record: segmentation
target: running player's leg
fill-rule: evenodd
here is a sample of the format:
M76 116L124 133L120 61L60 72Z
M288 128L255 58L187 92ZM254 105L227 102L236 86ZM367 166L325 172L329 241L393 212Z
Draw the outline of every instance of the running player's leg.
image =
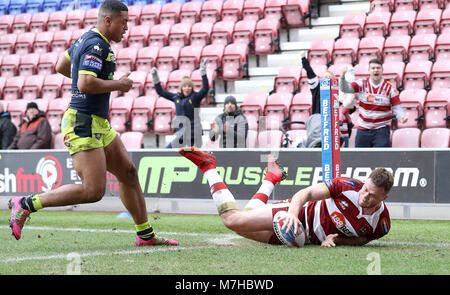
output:
M132 162L119 136L116 136L112 142L107 146L105 148L107 166L107 170L117 177L119 185L120 198L126 208L131 215L135 224L137 233L136 246L157 245L178 245L179 243L173 240L161 238L154 233L153 229L148 220L147 213L146 204L142 190L139 181L136 168Z
M82 180L82 184L68 184L44 193L31 195L27 197L18 197L12 198L9 202L9 206L11 210L11 215L9 221L12 232L16 239L20 239L23 226L25 221L31 213L46 207L53 207L66 206L85 203L91 203L99 201L103 196L105 191L106 181L105 177L106 171L106 165L104 152L102 148L88 150L78 152L72 155L74 168Z

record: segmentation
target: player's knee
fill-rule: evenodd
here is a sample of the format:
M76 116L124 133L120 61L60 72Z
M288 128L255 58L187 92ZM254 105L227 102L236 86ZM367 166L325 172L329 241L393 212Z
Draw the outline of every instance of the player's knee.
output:
M135 165L132 163L130 163L127 167L127 168L122 171L124 172L120 174L122 175L117 176L119 181L122 182L128 183L136 181L138 181L137 173L137 169Z
M105 186L97 185L96 186L90 187L85 188L85 203L94 203L100 201L103 197L105 193Z

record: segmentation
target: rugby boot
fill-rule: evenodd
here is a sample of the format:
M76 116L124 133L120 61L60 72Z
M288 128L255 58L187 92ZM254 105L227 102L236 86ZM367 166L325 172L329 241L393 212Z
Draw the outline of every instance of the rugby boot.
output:
M21 233L25 222L29 216L31 212L31 211L27 210L22 207L20 203L23 198L24 197L15 197L11 199L10 199L8 203L8 206L11 211L9 222L9 225L12 230L12 234L18 241L21 237Z
M275 185L283 180L287 178L287 173L281 165L270 155L269 155L267 168L266 173L264 179L270 181Z
M148 240L144 240L137 236L136 237L135 246L178 246L179 244L179 242L175 240L167 239L155 235L152 239Z
M179 153L183 156L188 159L196 165L203 171L201 172L205 172L208 170L216 168L216 157L213 155L209 153L204 152L199 149L195 147L188 147L184 148L180 148Z

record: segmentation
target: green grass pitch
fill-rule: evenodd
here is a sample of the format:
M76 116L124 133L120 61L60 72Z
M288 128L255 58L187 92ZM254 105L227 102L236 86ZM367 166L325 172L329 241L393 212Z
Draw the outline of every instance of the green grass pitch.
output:
M133 221L129 218L122 219L116 218L117 213L77 212L63 212L45 211L32 214L31 219L25 225L21 240L17 241L12 237L8 223L9 211L0 211L0 275L11 274L56 274L60 275L78 273L86 275L98 274L113 275L125 274L148 275L321 275L363 275L375 273L386 275L407 274L423 275L432 274L450 274L450 238L449 221L403 220L393 220L390 233L378 241L374 241L362 247L349 247L323 248L313 245L308 245L302 248L291 248L284 246L274 246L251 241L238 236L224 227L219 217L210 215L179 215L149 214L149 218L156 232L163 236L179 240L181 245L177 247L134 247L135 236Z

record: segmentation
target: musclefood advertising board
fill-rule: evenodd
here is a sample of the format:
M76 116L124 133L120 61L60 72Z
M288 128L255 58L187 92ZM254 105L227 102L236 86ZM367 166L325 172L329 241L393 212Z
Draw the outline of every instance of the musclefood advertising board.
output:
M395 184L389 195L389 202L438 203L450 203L448 172L450 164L450 151L444 150L407 151L386 149L368 150L361 151L341 151L341 176L358 178L364 181L375 167L384 167L390 169L394 176ZM48 151L0 151L0 196L27 195L31 193L44 192L68 183L80 183L70 156L64 151L46 150ZM210 198L209 186L201 171L189 161L178 154L176 150L144 150L129 153L137 168L141 187L146 197L171 198L186 198L195 199ZM214 150L217 160L217 169L236 199L249 199L258 189L263 179L269 150ZM322 181L321 153L319 149L294 149L272 152L288 172L288 178L275 187L272 199L279 200L291 197L294 193L303 188ZM118 196L119 189L117 179L107 172L106 179L106 197Z

